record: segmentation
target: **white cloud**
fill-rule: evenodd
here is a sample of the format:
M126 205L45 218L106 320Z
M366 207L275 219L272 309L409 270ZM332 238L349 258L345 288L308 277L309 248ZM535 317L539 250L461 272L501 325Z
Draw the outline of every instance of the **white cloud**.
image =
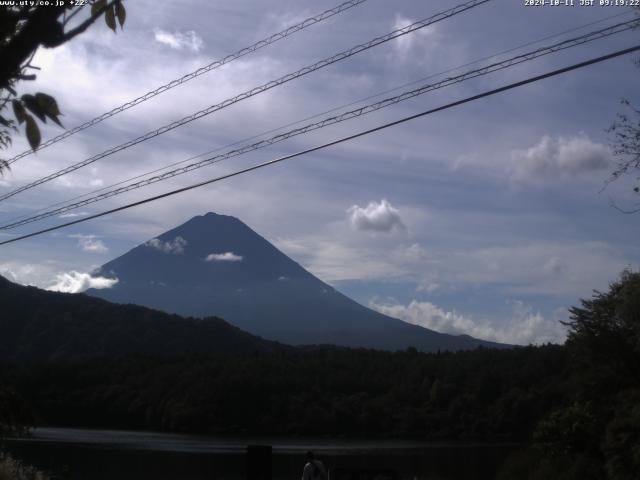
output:
M73 234L75 235L69 235L70 238L74 238L78 239L78 245L83 251L97 253L105 253L109 250L106 246L103 241L97 238L97 236L93 235Z
M209 254L206 258L206 262L238 262L243 260L242 256L234 254L233 252L224 252L226 253L213 254Z
M555 239L551 241L532 241L526 238L523 242L475 246L475 240L484 242L486 238L467 233L475 224L471 223L460 233L455 224L441 222L438 216L432 216L430 222L433 234L444 232L449 244L434 240L406 244L398 242L396 236L380 235L367 238L349 229L334 229L327 227L321 233L290 238L276 238L272 240L277 247L325 282L361 281L406 282L414 284L416 291L425 293L442 292L459 295L480 285L507 298L540 295L556 299L563 298L572 304L590 294L593 288L604 289L627 265L638 266L610 244L602 242ZM419 222L412 222L418 232ZM459 235L464 235L462 244Z
M56 275L57 280L55 284L47 288L47 290L68 293L78 293L86 290L90 288L101 289L112 288L118 281L117 277L113 279L102 277L94 277L87 273L83 273L75 271L71 271Z
M477 321L472 316L462 314L455 311L446 311L429 302L422 302L414 300L407 305L395 304L380 304L373 301L368 306L382 313L398 319L443 333L452 334L466 334L481 339L504 343L525 345L529 344L560 343L564 341L566 334L564 327L557 320L547 320L539 313L534 313L532 308L519 301L512 302L513 311L511 319L502 326L497 326L488 321Z
M611 167L611 150L605 145L594 142L587 136L583 134L568 137L544 135L538 143L528 149L511 151L511 163L508 169L512 177L519 180L526 179L552 178L559 176L573 176L588 172L597 171Z
M348 218L353 228L362 231L391 232L395 229L401 230L405 230L406 228L401 218L399 211L389 203L385 198L378 202L372 201L365 207L361 207L357 205L351 206L347 211Z
M10 262L6 263L0 264L0 274L12 282L24 285L36 286L42 283L43 279L52 277L51 272L45 267L38 265L26 264L15 262Z
M183 254L185 248L188 243L185 239L180 236L173 238L173 241L165 242L157 238L152 239L146 242L145 245L151 248L153 248L167 254Z
M184 32L175 31L172 33L158 28L154 30L154 37L157 42L168 46L173 49L179 50L186 49L196 53L200 51L204 46L204 42L200 36L196 32L192 30Z
M481 283L491 292L513 296L532 294L563 296L562 303L573 303L607 281L625 265L639 260L628 229L612 215L593 209L592 194L573 183L560 198L587 202L580 212L572 208L558 208L543 196L512 196L504 184L505 171L511 164L511 152L535 146L545 133L567 135L583 130L598 141L607 102L613 120L621 93L609 91L612 97L565 108L557 101L568 93L557 89L540 95L514 93L506 106L492 103L474 112L437 115L437 121L419 122L340 149L342 154L327 154L327 161L312 167L315 160L271 174L238 178L240 185L232 182L128 211L95 225L107 246L139 244L212 207L237 215L262 234L294 239L291 252L301 249L299 261L326 280L388 280L400 275L416 277L416 287L425 292L441 291L463 296ZM217 146L237 141L237 124L253 134L441 70L480 56L475 50L485 48L462 15L454 22L444 22L392 41L374 55L361 55L356 63L346 61L280 89L274 89L228 109L119 154L117 161L100 162L99 173L83 169L72 176L73 186L65 190L55 182L31 198L16 196L15 212L87 193L89 182L98 177L108 184L122 180L123 164L131 177ZM177 6L157 8L147 0L132 6L142 12L122 37L98 26L60 48L38 50L39 86L57 98L70 128L211 61L187 49L177 50L154 40L154 28L161 27L168 32L194 30L204 37L206 50L217 58L242 46L235 32L241 24L255 26L256 40L284 27L273 22L285 18L316 13L314 9L275 1L268 26L264 12L230 3L221 14L221 29L207 37L205 9L215 9L214 2L204 2L195 9ZM284 42L275 50L265 49L128 110L82 135L74 136L34 156L4 178L16 187L59 169L65 158L82 159L202 108L204 99L217 102L321 57L373 37L421 17L419 1L400 7L392 2L378 2L385 14L372 11L358 23L352 13L327 23L329 43L317 41L313 28L292 43ZM383 195L394 200L412 234L407 243L420 242L426 249L396 256L392 242L402 235L366 234L352 229L343 215L347 206L379 199ZM69 240L40 249L38 243L20 242L4 256L6 260L20 258L33 264L43 261L36 251L61 262L37 280L42 287L52 284L56 271L91 271L84 262L100 257L83 253ZM477 171L449 172L449 161L470 150L482 163ZM370 126L404 114L416 106L407 104L378 112ZM409 205L430 205L435 218L423 223L412 216ZM148 196L180 186L188 179L179 177L148 188ZM505 22L497 22L496 46L514 33ZM575 100L583 97L591 82L575 81ZM610 244L612 252L583 245L591 240ZM28 148L22 135L15 137L14 154ZM344 230L327 232L327 222L339 220ZM61 132L49 124L42 126L45 138ZM629 80L621 74L616 85L623 91ZM334 133L347 134L352 127L345 123ZM367 178L356 174L362 170L362 158L366 158ZM317 143L334 134L317 131ZM527 112L529 122L519 122L518 112ZM581 228L602 220L602 229ZM105 201L105 209L118 204L117 198ZM331 85L350 85L328 94ZM447 55L430 54L434 45ZM533 248L536 242L561 244ZM526 21L521 35L532 34ZM442 90L443 95L452 97L461 93ZM20 277L32 282L36 273ZM506 223L483 222L489 217ZM508 105L519 107L514 117ZM509 233L502 226L511 221ZM467 31L460 37L458 27Z

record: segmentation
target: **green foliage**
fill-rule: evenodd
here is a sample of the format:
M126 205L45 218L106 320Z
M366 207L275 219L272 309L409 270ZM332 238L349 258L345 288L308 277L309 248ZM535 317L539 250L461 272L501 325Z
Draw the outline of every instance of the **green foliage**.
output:
M114 34L116 31L116 25L115 12L114 8L108 8L105 12L105 21L107 26L114 31Z
M200 432L417 438L439 440L490 440L527 441L537 422L553 407L569 395L565 370L567 351L561 346L529 347L502 350L484 349L455 353L420 354L416 349L394 352L332 348L293 348L260 339L216 319L188 319L131 305L118 305L83 295L60 294L17 285L0 278L0 297L4 310L0 323L0 383L23 395L25 405L31 405L39 424ZM149 356L130 356L138 352Z
M163 358L135 356L52 361L0 367L0 380L15 387L33 407L39 423L87 427L244 434L388 437L445 440L527 441L534 425L552 405L565 396L562 367L567 357L560 345L502 350L479 349L474 351L445 354L432 354L327 348L302 348L238 356L218 355L183 355ZM514 392L537 401L519 402ZM490 377L494 381L488 385L483 382ZM437 399L430 385L436 385Z
M46 9L34 4L38 2L25 2L0 9L0 113L12 106L14 117L18 124L25 124L25 133L31 148L35 151L39 147L41 140L40 128L33 115L41 122L45 123L49 119L62 127L59 117L61 114L55 99L51 96L41 92L35 94L24 94L19 98L15 87L19 82L35 80L36 75L28 72L39 69L31 64L34 55L39 47L53 48L61 45L83 32L103 14L106 25L116 33L116 19L122 29L126 19L126 10L122 0L89 0L91 6L89 16L76 25L69 22L79 13L88 10L74 2L67 1L62 5L50 5ZM5 149L10 145L12 133L16 131L12 121L0 114L0 149ZM0 175L8 166L5 160L0 159Z
M640 473L640 390L635 389L618 397L612 417L606 428L604 441L602 445L602 452L606 462L607 477L613 479L637 478Z
M539 423L534 434L534 439L542 450L550 457L558 457L585 452L592 454L597 452L598 444L594 440L599 429L599 416L596 412L593 405L576 402L567 407L554 411Z
M33 150L37 149L41 140L41 134L38 126L32 115L27 112L28 109L31 112L42 122L46 123L47 117L60 126L63 126L58 117L61 115L56 101L52 96L39 92L34 95L28 94L22 95L21 99L12 99L12 105L13 111L18 124L26 123L26 135L30 145Z
M602 480L602 471L599 465L589 458L582 456L570 458L566 456L558 457L552 457L545 455L537 448L529 448L510 455L504 462L496 476L496 480Z
M182 319L139 307L119 306L88 297L55 294L24 287L0 288L0 295L10 315L0 318L0 337L6 338L0 358L14 360L0 365L0 384L21 395L20 405L30 405L38 422L55 425L231 434L308 435L415 438L426 440L531 442L531 446L508 459L499 475L499 479L623 480L640 478L640 384L636 367L640 362L640 272L625 271L607 292L598 292L571 310L569 338L565 346L525 347L505 350L479 349L467 352L426 354L411 349L399 352L336 348L293 348L272 344L240 332L229 338L227 329L211 329L207 320ZM141 350L152 356L130 355Z
M11 387L5 386L0 386L0 438L9 435L20 435L26 432L32 423L31 413L21 397Z
M32 149L35 150L37 149L40 143L41 139L41 135L38 127L35 121L31 115L27 114L25 119L26 125L26 135L29 143Z
M535 433L536 446L544 455L530 465L530 470L552 472L548 478L625 480L640 478L640 378L638 370L640 363L640 273L627 270L622 273L619 280L611 284L608 292L594 292L592 299L581 300L581 306L572 308L570 321L566 323L570 330L567 343L570 379L573 393L565 399L563 407L556 408L540 422Z
M49 477L41 471L18 460L7 454L2 454L0 451L0 480L48 480Z
M612 134L611 145L614 155L618 161L616 167L611 175L610 182L627 175L640 173L640 110L634 108L628 100L624 99L621 103L623 104L625 111L618 114L616 120L606 132ZM632 188L636 194L640 194L640 175L636 179L637 184ZM640 18L640 6L633 6L636 16ZM626 213L635 213L640 212L640 209L633 209L629 211L622 210ZM640 67L640 58L636 60L636 65Z
M25 109L23 105L19 100L15 99L13 100L12 101L12 105L14 113L14 115L19 124L22 124L26 119L26 113Z
M612 181L627 175L640 173L640 110L633 107L629 101L623 99L622 103L626 111L617 115L617 119L607 131L608 133L612 134L612 139L611 144L614 155L618 160L617 165L611 176ZM640 193L640 185L635 185L633 189L635 193ZM640 210L634 210L631 212L636 212ZM639 176L636 180L640 180Z
M116 22L115 24L116 17L121 28L123 28L126 18L126 10L122 0L117 0L109 2L106 0L94 0L91 5L91 16L98 17L104 12L106 25L116 33Z
M118 20L121 29L123 29L124 24L126 20L126 10L124 6L121 2L115 4L115 14Z
M187 319L138 306L114 304L92 297L43 291L33 287L25 287L14 284L0 277L0 300L3 311L0 317L0 360L30 361L103 355L120 355L130 353L144 353L154 355L173 355L183 353L244 353L263 352L286 348L274 342L270 342L244 332L218 318Z
M634 388L640 387L640 372L637 367L640 363L640 273L627 270L621 274L620 280L612 284L608 292L594 292L591 299L581 301L582 306L570 308L571 318L566 324L570 329L567 343L573 353L576 364L576 370L582 370L585 375L583 379L587 387L592 387L591 396L609 393L611 389Z

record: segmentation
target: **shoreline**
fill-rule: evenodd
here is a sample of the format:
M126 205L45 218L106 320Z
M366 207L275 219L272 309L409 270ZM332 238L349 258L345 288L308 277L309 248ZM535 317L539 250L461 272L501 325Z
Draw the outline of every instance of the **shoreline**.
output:
M400 454L413 451L459 448L510 448L525 447L527 443L513 442L443 442L389 439L372 440L354 439L339 439L304 437L295 438L246 436L224 436L121 430L50 427L36 427L31 430L29 436L4 438L5 443L18 444L25 443L75 446L91 448L123 450L140 450L185 453L245 454L247 445L272 445L274 454L299 454L309 450L336 455L344 454L377 453Z

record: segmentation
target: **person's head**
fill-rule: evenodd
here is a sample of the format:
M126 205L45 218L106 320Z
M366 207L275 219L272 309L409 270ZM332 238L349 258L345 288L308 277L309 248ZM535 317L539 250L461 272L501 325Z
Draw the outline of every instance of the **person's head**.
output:
M306 455L306 459L309 461L313 460L314 459L314 455L312 451L307 451Z

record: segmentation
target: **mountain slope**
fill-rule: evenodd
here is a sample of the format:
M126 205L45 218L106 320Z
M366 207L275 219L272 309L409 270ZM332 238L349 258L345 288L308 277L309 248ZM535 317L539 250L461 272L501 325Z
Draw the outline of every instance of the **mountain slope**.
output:
M469 349L480 345L500 346L464 335L458 336L442 334L392 318L371 310L350 299L312 275L239 220L233 217L210 213L197 217L135 248L100 268L95 274L119 279L118 283L110 289L91 290L86 293L119 303L134 303L181 315L198 316L217 315L246 331L271 339L292 344L314 344L327 343L344 346L377 348L396 350L413 346L424 351Z
M264 352L279 350L287 347L248 334L218 318L193 319L180 317L134 305L118 305L84 295L51 292L15 284L0 276L0 360L26 361L99 356L110 356L131 353L158 355L172 355L184 353L218 353L222 354Z

